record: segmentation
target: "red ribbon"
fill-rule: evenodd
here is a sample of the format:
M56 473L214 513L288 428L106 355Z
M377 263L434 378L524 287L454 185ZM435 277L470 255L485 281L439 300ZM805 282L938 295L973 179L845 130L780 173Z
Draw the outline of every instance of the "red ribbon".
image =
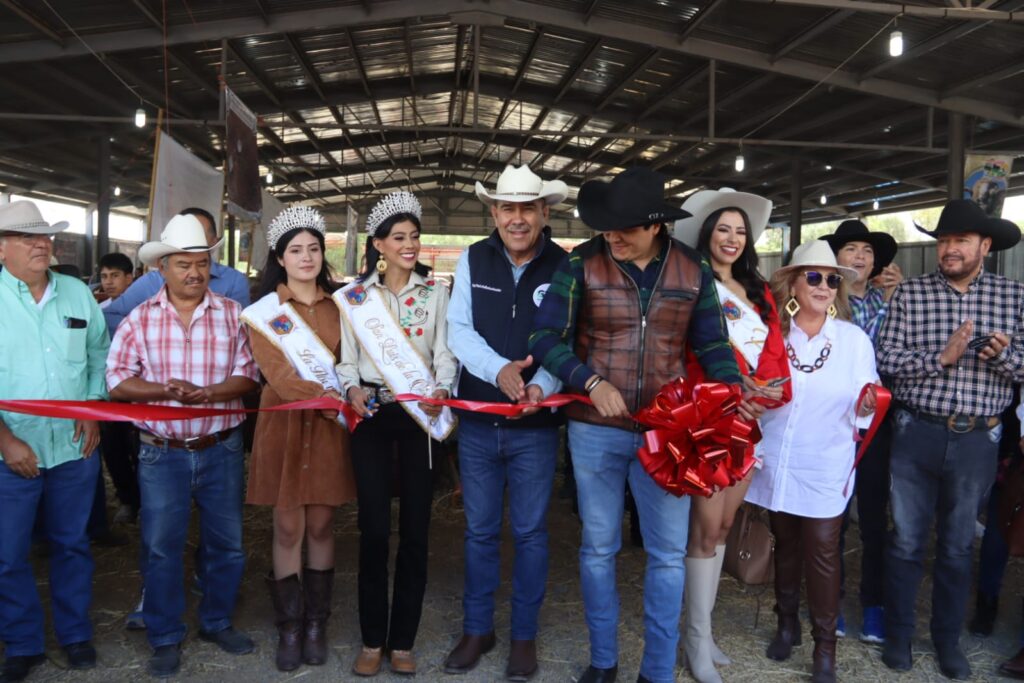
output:
M652 429L645 433L645 445L639 449L638 456L645 469L660 486L675 495L697 494L708 496L743 479L753 466L752 445L762 438L756 424L746 422L737 415L737 407L742 397L741 387L709 383L699 384L692 388L681 378L664 386L651 404L634 415L632 419ZM25 400L0 400L0 410L57 418L105 421L165 421L251 413L296 410L337 410L343 414L352 432L363 419L348 403L324 397L259 409L233 409L139 404L99 401ZM590 404L589 398L575 394L555 394L535 404L520 404L431 398L407 393L395 395L396 401L414 401L506 417L515 417L532 408L558 408L574 401Z
M348 403L326 397L287 403L267 408L247 409L210 408L190 406L176 406L97 401L39 400L0 400L0 410L52 418L101 421L170 421L261 412L273 412L295 410L336 410L344 415L350 432L354 430L363 419ZM514 418L532 407L558 408L574 401L590 403L589 398L580 395L558 394L550 396L535 404L518 404L495 402L470 401L458 399L438 399L411 394L400 394L395 397L397 401L415 401Z
M590 398L581 395L571 394L554 394L536 403L528 404L497 402L474 401L458 399L439 399L408 393L395 395L395 400L400 402L415 401L470 411L508 417L517 417L528 409L537 407L546 408L557 408L576 401L591 404Z
M645 469L659 486L676 496L695 495L709 496L742 480L755 464L752 446L762 438L758 426L739 417L737 410L743 392L739 386L714 383L699 384L691 388L685 380L679 378L664 386L648 407L641 410L636 417L637 421L655 428L645 433L645 445L638 450L638 456Z
M856 429L854 433L854 441L861 441L855 456L855 460L843 489L843 496L847 495L849 481L882 423L891 403L891 392L881 385L867 384L862 388L855 405L858 414L863 401L873 386L876 393L876 404L872 420L867 431L862 439Z
M64 419L102 421L169 421L244 414L254 412L273 412L293 410L336 410L344 414L352 431L362 418L347 403L326 397L288 403L268 408L251 409L208 408L189 406L176 406L98 401L41 400L0 400L0 410L46 417Z

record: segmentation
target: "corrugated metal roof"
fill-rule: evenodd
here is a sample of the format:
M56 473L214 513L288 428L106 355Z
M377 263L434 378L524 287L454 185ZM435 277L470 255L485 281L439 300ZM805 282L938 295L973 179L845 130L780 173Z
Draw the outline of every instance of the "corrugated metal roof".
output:
M971 144L1018 148L1022 143L1024 66L1021 27L993 21L976 27L965 22L907 16L899 20L908 53L894 61L885 53L891 16L849 12L806 41L803 35L837 10L728 0L707 11L711 0L517 0L504 24L477 27L455 23L445 11L494 13L501 7L475 2L406 3L395 0L263 0L267 15L252 0L188 1L167 3L167 26L177 37L165 56L159 37L164 7L154 0L132 2L49 0L60 18L36 0L20 2L49 29L44 30L0 7L0 84L15 97L5 110L78 116L127 116L143 98L147 108L171 104L172 133L212 163L220 158L221 135L213 127L173 124L179 118L215 119L221 55L217 26L238 56L227 61L226 84L273 128L260 135L261 161L274 167L284 197L335 199L341 188L355 197L409 177L441 198L453 188L465 192L473 177L493 177L507 161L534 163L543 176L562 176L572 185L635 163L652 163L673 179L673 194L720 183L768 193L786 211L791 158L800 157L813 169L804 181L859 209L880 183L897 182L888 192L942 197L946 163L941 155L906 150L927 145L928 97L934 109L932 144L946 144L946 92L955 86L953 102L969 113ZM0 187L55 192L45 179L58 178L70 199L89 200L95 135L115 131L119 174L134 184L125 201L143 202L151 132L93 122L0 121ZM875 144L887 149L746 146L747 172L732 171L736 144L666 137L708 134L708 49L716 49L714 134L721 137ZM17 68L3 67L4 55L45 51L55 34L67 49L82 50L62 21L66 21L88 41L104 41L106 66L89 54L24 61ZM816 82L832 68L849 78L842 88ZM618 25L651 40L629 40L606 27ZM936 50L915 49L939 41L950 30L959 36ZM295 21L311 10L321 11L316 25ZM273 28L277 17L289 18L288 35ZM118 50L116 36L132 36L131 49ZM240 20L255 28L249 34L230 30ZM823 212L811 201L805 210L811 220ZM1023 0L1003 0L997 7L1024 6ZM480 55L474 55L474 31L479 31ZM480 94L473 96L475 70L479 72ZM820 170L827 160L836 167L827 174ZM842 203L824 209L843 214ZM421 130L454 125L453 131ZM107 67L129 83L127 89Z

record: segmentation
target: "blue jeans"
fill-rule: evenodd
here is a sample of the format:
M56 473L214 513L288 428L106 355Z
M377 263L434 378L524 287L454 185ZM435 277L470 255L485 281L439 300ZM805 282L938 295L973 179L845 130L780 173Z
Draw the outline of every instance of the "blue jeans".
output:
M639 462L636 452L642 442L642 433L570 420L568 431L583 527L580 555L581 586L590 638L591 664L599 668L609 668L618 662L617 636L619 601L616 586L615 559L620 548L625 487L627 479L637 505L647 559L644 581L644 651L639 672L653 683L674 682L680 616L685 579L684 560L688 534L690 501L688 497L675 497L657 486Z
M154 647L179 643L185 638L186 629L182 619L185 607L184 578L184 554L193 499L200 513L200 576L204 577L204 592L199 607L200 629L206 632L216 632L229 628L244 569L245 556L242 546L243 444L241 429L237 429L223 441L206 449L195 451L142 444L139 452L140 520L146 559L143 568L146 593L143 611L149 642Z
M538 615L545 593L548 568L548 534L546 516L553 482L559 438L558 428L512 428L472 419L462 419L459 431L459 462L467 527L465 532L464 633L472 635L483 635L494 631L494 595L501 579L500 556L500 540L504 503L504 488L508 487L510 524L515 546L511 603L511 639L516 640L534 640L538 629Z
M32 479L22 478L0 461L0 638L6 645L6 657L42 654L44 647L44 615L29 559L34 521L38 512L44 519L44 538L49 544L49 579L54 626L58 641L62 645L91 640L93 632L88 613L92 594L93 563L86 528L100 466L100 458L95 452L90 458L70 461L49 469L40 469L40 476Z
M891 452L891 505L894 528L890 538L886 560L886 636L907 639L913 637L917 591L923 572L929 533L934 518L937 538L933 571L932 614L930 628L933 641L941 647L958 644L970 591L975 525L980 502L995 478L1001 424L990 430L981 429L962 434L951 432L943 425L924 421L899 408L893 417L893 436Z
M994 600L999 597L1003 578L1009 557L1009 549L999 527L998 516L1002 488L998 483L993 486L986 504L986 526L980 549L977 588L978 594Z

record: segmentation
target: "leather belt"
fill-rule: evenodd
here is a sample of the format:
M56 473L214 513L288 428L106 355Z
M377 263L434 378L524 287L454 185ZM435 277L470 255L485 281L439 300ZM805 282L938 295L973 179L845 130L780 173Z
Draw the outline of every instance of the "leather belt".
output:
M931 414L910 407L902 403L897 406L919 420L945 426L949 431L960 434L964 434L978 429L991 430L1000 423L1000 416L972 416L960 414L955 414L947 416Z
M360 386L368 393L368 400L371 398L376 398L378 404L383 405L395 403L395 399L394 394L389 386L370 383L364 383Z
M226 430L205 436L192 437L187 439L166 439L140 429L140 441L150 446L172 448L194 451L204 450L224 441L229 438L236 428Z

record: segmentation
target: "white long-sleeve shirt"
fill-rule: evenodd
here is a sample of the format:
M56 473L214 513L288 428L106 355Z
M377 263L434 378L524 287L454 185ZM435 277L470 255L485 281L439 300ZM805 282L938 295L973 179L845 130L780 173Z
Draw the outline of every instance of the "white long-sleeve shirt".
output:
M854 430L867 424L856 417L856 402L863 385L878 382L873 345L868 336L858 326L843 321L827 319L820 332L811 339L796 324L792 325L787 340L801 365L813 365L827 343L831 343L830 357L817 371L808 373L792 367L793 399L780 408L766 411L761 420L762 440L756 448L756 454L763 462L762 468L756 473L745 499L771 510L814 518L829 518L841 515L854 488L854 477L850 476L855 454ZM843 493L849 475L849 485Z

